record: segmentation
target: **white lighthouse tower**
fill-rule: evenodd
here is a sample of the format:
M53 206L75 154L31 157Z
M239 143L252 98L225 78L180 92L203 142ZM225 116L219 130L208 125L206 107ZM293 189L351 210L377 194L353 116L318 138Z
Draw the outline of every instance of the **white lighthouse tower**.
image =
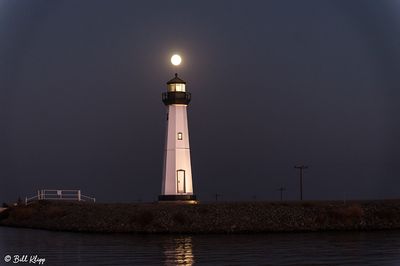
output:
M197 200L193 192L192 175L190 154L189 137L187 114L187 107L191 99L191 94L186 91L186 82L180 79L176 73L174 78L167 82L167 91L162 94L162 100L167 109L167 126L165 147L164 156L164 164L161 195L159 197L159 201L182 201L191 202Z

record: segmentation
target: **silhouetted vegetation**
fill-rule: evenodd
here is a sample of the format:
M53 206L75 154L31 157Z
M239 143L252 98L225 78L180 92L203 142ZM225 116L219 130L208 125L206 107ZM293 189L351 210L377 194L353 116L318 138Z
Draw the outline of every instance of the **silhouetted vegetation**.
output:
M353 201L345 203L340 201L274 202L224 202L202 203L197 205L181 204L146 203L124 204L97 204L78 202L60 202L42 201L26 206L12 207L0 213L0 225L17 226L57 230L98 232L195 233L226 233L249 232L280 232L303 231L344 230L400 229L400 200L389 200L385 201Z
M1 212L0 213L0 221L4 219L7 219L9 216L10 210L8 209L6 210L5 210Z
M182 212L177 212L179 213L175 213L173 217L174 222L178 224L179 225L183 225L187 223L187 219L186 215Z
M150 225L154 219L154 214L152 212L148 211L144 210L146 211L139 212L137 217L137 221L141 227L144 227Z

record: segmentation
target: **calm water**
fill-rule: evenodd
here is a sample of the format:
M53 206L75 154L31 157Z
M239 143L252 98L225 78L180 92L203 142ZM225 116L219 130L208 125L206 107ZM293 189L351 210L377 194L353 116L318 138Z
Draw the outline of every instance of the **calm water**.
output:
M44 265L212 265L400 265L400 231L333 233L258 234L228 235L147 235L70 233L0 227L0 264L9 265L36 265L27 263L12 264L4 261L5 255L36 255L47 260Z

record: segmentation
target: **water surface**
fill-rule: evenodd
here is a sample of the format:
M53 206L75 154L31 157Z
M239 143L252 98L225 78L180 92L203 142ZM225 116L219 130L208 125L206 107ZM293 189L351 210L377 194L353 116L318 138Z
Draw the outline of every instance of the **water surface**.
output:
M221 235L143 235L74 233L0 227L0 261L6 265L35 265L26 263L13 264L4 262L4 255L35 255L46 260L44 265L400 265L400 231L350 232L296 233Z

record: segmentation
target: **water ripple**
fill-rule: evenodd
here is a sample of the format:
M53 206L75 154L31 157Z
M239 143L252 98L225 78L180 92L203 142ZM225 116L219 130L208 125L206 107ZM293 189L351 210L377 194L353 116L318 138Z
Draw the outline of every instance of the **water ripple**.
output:
M20 254L35 255L46 258L46 265L198 265L332 265L400 265L400 231L315 233L218 235L145 235L72 233L0 227L0 256Z

